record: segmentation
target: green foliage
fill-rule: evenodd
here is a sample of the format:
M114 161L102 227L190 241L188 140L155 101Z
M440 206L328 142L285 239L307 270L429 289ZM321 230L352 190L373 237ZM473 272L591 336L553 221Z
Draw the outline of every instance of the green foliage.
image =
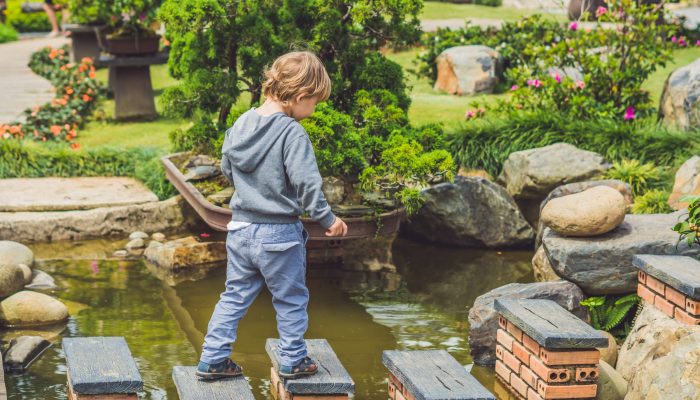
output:
M30 13L23 13L21 10L21 6L24 0L7 0L6 21L7 24L20 32L47 32L51 30L51 26L49 20L44 12Z
M579 304L588 308L591 319L591 325L596 329L607 331L619 338L625 337L629 332L640 298L635 294L628 294L630 295L618 296L610 295L602 297L590 297Z
M78 24L87 25L96 25L105 24L109 21L111 15L109 7L110 2L95 0L68 0L67 2L71 20Z
M17 31L10 26L6 25L7 24L0 23L0 43L4 43L17 40L19 36L18 35Z
M632 160L623 159L623 160L614 162L612 166L606 173L606 178L611 179L616 179L628 183L631 187L635 196L639 196L653 188L658 187L662 179L662 171L652 163L647 163L643 164L636 160Z
M679 238L678 245L684 240L688 246L695 244L700 245L700 196L686 196L680 200L688 203L688 213L671 229L679 234Z
M58 177L89 176L130 176L141 180L162 200L175 194L174 188L167 182L162 168L159 161L160 154L158 150L147 148L122 149L104 148L76 151L63 146L52 144L40 145L15 141L0 141L0 178L37 177L53 176Z
M673 211L668 203L669 196L669 192L662 189L652 189L639 196L635 196L634 203L632 206L632 213L637 214L647 214L668 213Z
M97 2L103 6L98 6L97 14L105 14L111 17L108 21L112 32L109 37L118 37L149 36L156 35L150 25L155 19L161 2L160 0L111 0L108 2Z

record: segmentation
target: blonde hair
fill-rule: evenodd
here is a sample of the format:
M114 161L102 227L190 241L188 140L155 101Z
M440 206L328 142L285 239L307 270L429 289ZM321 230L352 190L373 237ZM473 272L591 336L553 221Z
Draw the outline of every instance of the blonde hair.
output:
M274 62L264 73L263 94L267 97L280 102L287 106L300 95L304 98L311 97L323 102L329 98L331 90L331 81L320 59L314 54L308 51L295 51L280 56Z

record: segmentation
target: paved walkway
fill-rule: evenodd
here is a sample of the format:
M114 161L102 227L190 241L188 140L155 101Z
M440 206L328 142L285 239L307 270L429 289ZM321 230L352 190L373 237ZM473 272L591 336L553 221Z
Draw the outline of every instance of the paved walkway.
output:
M51 85L48 81L32 72L27 65L32 53L45 46L58 47L68 42L66 38L38 38L17 41L4 44L0 44L0 86L0 123L7 123L17 120L25 109L42 104L52 99Z

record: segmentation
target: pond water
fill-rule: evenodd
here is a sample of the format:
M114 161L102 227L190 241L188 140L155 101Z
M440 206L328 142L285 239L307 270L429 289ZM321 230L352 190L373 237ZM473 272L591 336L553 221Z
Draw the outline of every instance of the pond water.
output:
M381 362L381 351L388 349L446 349L462 364L470 364L467 313L476 296L509 282L532 282L531 251L503 252L446 248L423 244L398 238L391 247L396 271L343 271L338 266L324 265L309 267L308 285L311 293L309 308L310 320L307 338L327 338L357 385L355 399L386 400L386 371ZM201 280L182 282L172 287L154 277L141 261L56 261L43 262L36 268L49 272L64 290L53 293L70 306L71 317L67 324L31 332L54 338L55 343L24 375L6 375L8 399L66 399L66 367L58 338L82 336L125 336L145 382L144 399L178 399L171 375L173 365L196 365L211 313L224 286L225 268L214 268ZM270 361L264 349L265 338L277 336L271 296L264 290L241 323L233 358L243 365L257 399L269 399ZM471 372L489 388L493 389L493 371L476 367ZM5 339L21 332L4 332Z

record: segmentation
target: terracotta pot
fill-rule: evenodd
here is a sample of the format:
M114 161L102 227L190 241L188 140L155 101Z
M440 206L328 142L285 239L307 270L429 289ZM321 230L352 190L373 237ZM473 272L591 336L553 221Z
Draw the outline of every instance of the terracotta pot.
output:
M152 37L128 37L106 38L106 51L111 54L117 56L127 56L150 55L158 52L159 46L160 36L157 35Z

